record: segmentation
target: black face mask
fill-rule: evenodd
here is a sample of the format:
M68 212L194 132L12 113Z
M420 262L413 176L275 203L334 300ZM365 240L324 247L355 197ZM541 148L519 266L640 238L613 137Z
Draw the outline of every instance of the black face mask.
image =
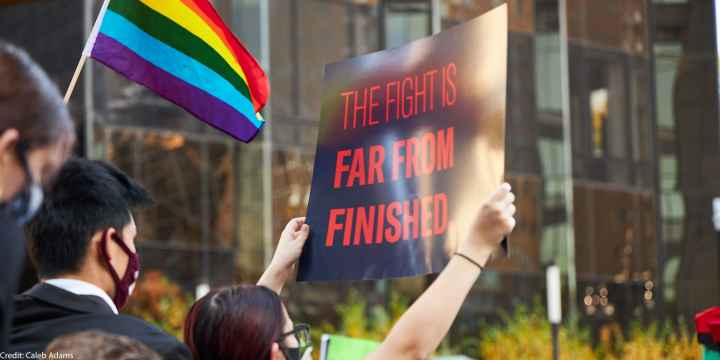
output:
M26 155L27 147L21 144L17 145L17 155L26 177L26 183L23 189L11 199L6 202L0 203L0 210L7 211L16 221L19 225L23 225L29 221L38 211L43 200L43 191L41 186L35 181L28 164Z
M312 359L311 355L312 347L307 348L280 348L287 360L308 360Z
M282 334L279 340L280 348L286 359L287 360L310 360L312 351L309 326L305 324L297 324L292 331ZM283 345L284 339L290 336L295 337L299 345L298 347L290 348Z

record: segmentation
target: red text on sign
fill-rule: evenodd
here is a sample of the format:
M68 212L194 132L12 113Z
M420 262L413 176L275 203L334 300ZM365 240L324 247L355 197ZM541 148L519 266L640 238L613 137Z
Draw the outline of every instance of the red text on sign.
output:
M336 239L341 241L342 246L378 245L383 243L394 244L401 240L416 240L445 234L448 227L448 207L447 196L444 192L403 201L394 201L390 203L350 208L336 208L330 210L325 246L330 248L336 244Z

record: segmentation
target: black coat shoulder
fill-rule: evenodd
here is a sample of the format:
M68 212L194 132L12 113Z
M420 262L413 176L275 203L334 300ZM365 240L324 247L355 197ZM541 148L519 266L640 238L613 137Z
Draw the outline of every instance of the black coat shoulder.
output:
M6 351L8 347L8 337L14 312L14 307L13 296L17 291L20 272L21 274L25 250L25 242L22 230L14 221L7 212L0 210L0 263L3 264L3 269L0 273L0 352Z
M189 350L186 345L173 336L168 334L159 328L143 320L133 316L121 314L114 316L114 319L108 319L108 321L115 321L112 326L121 328L120 332L126 330L128 332L119 334L133 338L133 333L142 342L146 344L161 355L165 359L190 360L192 357Z
M188 360L192 358L189 350L182 342L153 325L141 319L127 315L116 315L112 313L82 313L67 307L58 306L27 295L20 295L15 298L17 310L13 323L10 341L10 352L43 352L56 337L78 332L93 330L130 337L141 342L161 355L164 359L173 360ZM87 304L87 309L92 306Z

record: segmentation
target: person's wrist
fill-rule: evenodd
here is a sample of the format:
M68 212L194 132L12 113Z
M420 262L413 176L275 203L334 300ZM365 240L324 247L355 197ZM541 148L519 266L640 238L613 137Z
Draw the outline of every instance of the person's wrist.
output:
M492 253L492 252L481 251L477 251L458 249L459 250L455 253L464 257L467 257L482 268L486 267Z
M290 266L279 260L275 258L273 258L268 268L268 269L273 276L278 279L287 279L291 271Z
M459 251L454 254L454 258L459 258L464 262L467 264L471 264L478 272L478 274L484 272L485 268L485 267L476 261L471 257L466 255Z
M493 246L487 245L485 242L480 244L465 244L465 246L460 246L457 251L459 253L469 257L481 266L485 267L489 261L490 258L495 249Z

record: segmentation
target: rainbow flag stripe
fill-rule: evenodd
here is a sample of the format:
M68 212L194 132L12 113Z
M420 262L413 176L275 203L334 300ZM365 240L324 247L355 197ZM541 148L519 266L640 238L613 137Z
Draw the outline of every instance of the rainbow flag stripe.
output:
M230 31L210 3L206 0L110 0L103 17L90 56L130 79L141 84L185 109L201 120L244 142L249 142L256 136L264 122L259 114L269 95L268 79L259 64Z

